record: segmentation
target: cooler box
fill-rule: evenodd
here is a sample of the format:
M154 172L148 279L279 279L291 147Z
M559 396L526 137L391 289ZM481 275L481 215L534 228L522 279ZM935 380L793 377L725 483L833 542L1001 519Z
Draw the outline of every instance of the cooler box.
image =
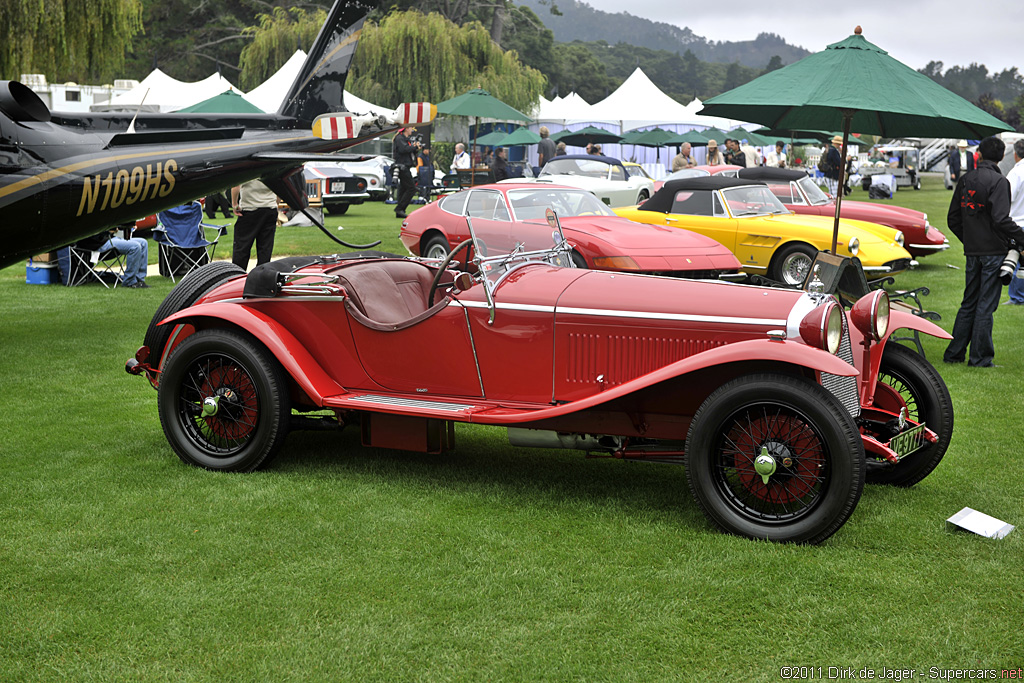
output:
M29 261L26 268L26 284L60 284L60 272L55 262L43 262Z

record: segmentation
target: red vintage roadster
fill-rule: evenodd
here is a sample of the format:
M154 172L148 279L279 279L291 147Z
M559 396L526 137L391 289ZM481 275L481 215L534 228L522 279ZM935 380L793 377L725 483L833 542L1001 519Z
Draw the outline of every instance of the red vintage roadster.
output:
M866 480L905 486L919 481L937 466L951 440L953 409L941 377L920 355L887 339L900 326L948 339L939 327L890 305L885 291L862 292L846 313L839 299L864 280L848 260L820 257L807 292L574 268L570 247L552 213L547 237L528 244L503 230L485 234L467 217L470 236L438 262L372 252L282 260L259 266L247 276L229 263L213 263L187 276L160 305L128 372L145 375L157 390L160 420L172 449L184 462L213 470L250 471L268 463L292 429L324 424L360 429L364 445L436 453L455 447L455 422L502 426L513 445L573 449L608 457L685 464L690 491L709 519L723 530L746 537L805 543L819 543L839 529L853 512ZM466 253L473 253L473 275L455 266Z

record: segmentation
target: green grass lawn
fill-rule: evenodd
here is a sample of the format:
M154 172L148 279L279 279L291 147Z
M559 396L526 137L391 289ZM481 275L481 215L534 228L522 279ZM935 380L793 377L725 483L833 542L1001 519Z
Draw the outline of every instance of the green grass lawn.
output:
M776 681L785 666L884 668L949 669L1012 668L1024 665L1024 638L1021 634L1024 537L1019 529L1000 542L945 530L944 520L966 505L1019 525L1024 521L1021 444L1024 307L1000 306L995 327L998 370L938 365L955 401L956 428L947 457L933 474L910 490L868 486L851 520L821 547L794 547L742 540L713 531L688 495L684 471L674 466L586 459L571 452L512 449L501 430L459 425L456 453L440 456L363 449L357 433L293 433L270 469L251 475L214 474L186 466L173 455L161 431L154 392L145 380L125 374L122 365L140 344L150 318L172 283L152 276L148 290L27 286L23 264L0 273L0 681L227 681ZM954 238L954 247L898 278L897 288L931 287L926 303L950 330L963 287L963 253ZM403 253L392 208L373 202L329 221L350 242L382 238L384 249ZM929 177L920 192L901 190L891 202L923 209L942 230L950 194ZM340 250L314 228L281 228L275 256ZM927 341L928 359L941 359L942 342Z

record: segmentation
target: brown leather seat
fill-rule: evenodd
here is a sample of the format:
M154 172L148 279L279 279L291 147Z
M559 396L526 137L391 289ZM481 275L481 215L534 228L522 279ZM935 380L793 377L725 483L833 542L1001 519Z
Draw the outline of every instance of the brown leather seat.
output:
M336 273L347 295L346 302L350 312L361 323L376 329L394 330L413 324L424 318L428 310L427 300L434 271L422 264L411 261L376 261L356 264L346 267ZM443 298L434 308L439 310L445 302Z

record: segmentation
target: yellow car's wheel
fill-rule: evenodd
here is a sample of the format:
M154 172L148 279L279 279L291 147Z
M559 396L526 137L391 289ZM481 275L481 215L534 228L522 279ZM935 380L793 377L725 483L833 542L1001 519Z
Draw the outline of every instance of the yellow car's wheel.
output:
M769 276L773 279L791 286L799 286L804 282L816 255L816 250L805 244L792 244L781 249L773 258Z

